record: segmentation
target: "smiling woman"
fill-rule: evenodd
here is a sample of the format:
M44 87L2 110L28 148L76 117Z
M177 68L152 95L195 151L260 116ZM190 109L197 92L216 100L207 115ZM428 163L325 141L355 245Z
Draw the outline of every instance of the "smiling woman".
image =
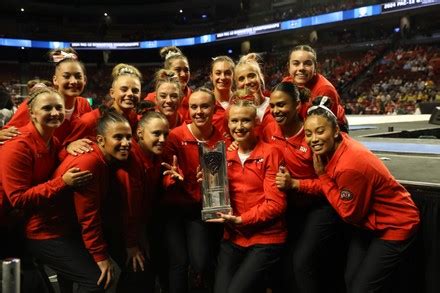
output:
M162 178L162 154L169 131L168 120L159 112L150 111L143 115L136 130L137 140L132 140L132 147L128 161L118 165L115 171L115 176L112 181L112 190L110 196L117 203L114 209L108 212L111 216L111 222L105 223L108 228L105 236L111 235L109 244L113 259L117 262L122 271L118 284L119 292L154 292L154 276L153 272L157 272L157 268L165 265L163 261L164 246L161 237L163 232L162 222L158 217L161 213L157 204L160 198L160 193ZM148 262L146 256L150 256Z
M114 111L126 117L130 123L131 129L136 129L138 120L137 121L136 106L139 101L141 92L141 83L142 75L136 67L122 63L115 66L112 72L113 82L109 92L112 100L109 110L108 105L104 105L84 115L73 124L73 129L64 142L67 152L73 155L80 154L86 152L91 151L90 144L92 139L96 138L96 129L98 121L105 111Z
M182 124L184 118L178 111L180 107L182 101L183 93L181 88L181 84L176 80L175 75L171 76L168 75L160 77L156 80L155 91L156 95L155 96L157 108L167 119L169 123L171 129L172 129Z
M61 126L56 129L54 136L62 142L71 132L74 124L83 114L91 111L91 108L87 100L79 96L82 93L87 82L85 67L83 63L79 59L77 52L71 48L59 49L49 52L50 61L55 64L55 69L53 77L53 84L60 94L64 101L65 107L65 119ZM29 122L29 111L27 105L28 101L24 101L19 107L9 122L5 127L21 127L25 125Z
M210 71L210 79L213 85L213 91L216 99L215 110L214 116L212 121L215 126L225 137L229 136L229 132L227 126L225 118L226 109L228 108L230 100L233 94L232 92L233 86L235 62L228 56L217 56L212 59Z
M58 201L52 204L48 220L50 224L40 226L40 232L49 235L42 240L32 240L29 245L32 252L38 259L53 269L63 278L79 284L81 289L90 292L103 292L104 288L108 287L114 277L112 260L110 260L106 241L104 239L103 224L110 219L103 219L106 210L104 206L108 207L108 200L107 195L110 182L109 173L110 166L117 162L127 160L131 146L131 128L126 118L114 112L110 112L103 115L98 122L96 144L92 144L93 150L80 156L69 155L55 171L53 177L56 178L71 168L79 168L83 170L89 170L93 176L93 181L89 182L78 189L66 189ZM80 231L77 235L73 231Z
M163 198L163 204L167 211L165 223L165 236L169 260L169 292L188 292L188 268L189 264L194 271L200 274L207 273L208 268L212 267L212 260L215 256L209 243L213 227L202 221L201 216L202 196L200 186L196 179L197 169L200 164L198 146L201 142L211 148L224 137L211 123L215 107L215 96L209 89L199 88L194 91L189 98L189 114L192 123L185 122L171 131L164 152L164 157L167 164L163 165L168 169L164 172L166 183L166 191Z
M225 223L224 234L220 249L215 279L214 293L239 292L259 292L258 289L265 288L264 278L279 259L287 234L284 216L286 205L285 194L276 187L275 180L276 172L282 164L283 159L280 151L261 141L256 134L257 116L257 110L253 102L246 100L238 100L229 107L228 124L232 136L238 143L238 149L227 152L228 176L231 203L233 214L219 214L219 218L208 221Z
M352 225L352 234L348 253L345 277L348 292L379 292L390 280L391 274L399 265L413 243L420 221L419 212L407 190L393 177L382 161L360 143L350 138L347 134L340 132L335 115L331 111L326 104L327 100L325 96L316 100L315 105L308 110L308 116L305 122L305 137L314 154L313 160L315 172L318 176L322 190L328 201L344 221Z
M89 182L91 178L91 173L72 165L52 177L52 173L58 163L57 155L59 148L59 143L53 135L55 131L63 122L65 113L64 102L60 94L51 88L43 87L31 92L28 103L31 120L28 124L20 129L21 135L5 143L0 152L0 229L4 228L4 224L11 224L12 215L19 215L18 219L24 222L24 232L18 226L11 230L12 234L8 233L3 234L6 244L11 241L11 247L4 249L5 242L1 244L0 257L15 255L21 258L28 258L20 251L16 254L17 250L25 243L13 236L24 233L28 243L36 242L41 243L57 234L57 227L50 225L58 221L56 206L57 202L69 200L64 193L72 187L80 187ZM6 219L2 217L4 211L8 213Z
M315 190L302 191L299 181L306 180L310 183L315 182L316 176L313 167L312 152L305 140L303 121L299 114L302 102L308 100L309 91L290 82L282 82L273 89L270 99L270 107L276 122L265 128L263 137L267 142L281 150L285 159L285 164L278 172L276 176L276 183L278 188L286 192L288 200L288 209L286 215L288 229L290 237L287 244L289 248L282 259L282 268L279 275L282 279L280 292L286 292L292 287L297 287L299 292L320 292L325 289L320 287L323 282L319 272L324 267L330 262L324 256L330 254L326 247L333 247L335 240L342 236L339 232L340 222L337 215L322 195L318 184L313 184ZM293 273L296 278L291 278ZM338 279L334 279L338 283Z
M243 89L246 94L253 98L253 102L257 108L257 117L260 123L259 131L263 131L265 127L273 121L273 117L270 113L269 102L269 97L264 96L265 88L265 83L260 64L261 57L255 53L251 53L241 57L235 68L234 75L236 83L237 89Z
M300 115L304 120L307 115L307 109L318 96L328 96L331 100L331 110L337 117L339 126L342 131L348 132L348 123L345 115L345 111L341 104L341 99L335 87L322 75L317 70L317 55L315 50L311 47L307 45L297 45L290 51L288 63L289 77L287 77L282 81L290 81L300 87L305 87L311 91L309 103L304 102L302 107L300 110Z

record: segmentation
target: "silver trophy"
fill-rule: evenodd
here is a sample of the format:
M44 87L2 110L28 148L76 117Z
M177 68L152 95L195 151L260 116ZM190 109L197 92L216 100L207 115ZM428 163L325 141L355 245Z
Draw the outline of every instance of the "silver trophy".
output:
M211 148L199 142L199 157L203 175L202 189L203 203L203 207L201 212L202 220L214 219L218 217L217 213L219 212L227 214L232 211L230 204L228 180L227 174L226 153L225 143L221 141Z

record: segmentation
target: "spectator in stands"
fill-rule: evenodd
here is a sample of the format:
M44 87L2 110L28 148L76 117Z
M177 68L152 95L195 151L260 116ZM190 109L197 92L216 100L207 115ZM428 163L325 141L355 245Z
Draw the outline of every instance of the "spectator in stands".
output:
M9 93L6 89L0 88L0 129L10 120L13 114L13 110L14 106L11 97ZM0 143L4 140L0 138ZM0 135L1 137L2 133L0 130Z

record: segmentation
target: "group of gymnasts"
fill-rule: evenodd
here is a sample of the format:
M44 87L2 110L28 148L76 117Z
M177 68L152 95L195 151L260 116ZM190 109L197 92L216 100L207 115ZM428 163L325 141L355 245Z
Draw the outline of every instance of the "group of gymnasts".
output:
M103 292L111 288L119 292L154 292L156 286L164 292L189 292L190 287L199 286L216 293L265 292L336 292L331 284L322 281L323 256L336 253L332 243L345 235L343 290L347 292L379 292L392 280L391 276L410 250L420 222L418 210L406 189L398 183L380 160L362 145L348 135L348 126L338 93L332 84L317 71L317 55L309 45L293 47L288 58L288 75L272 89L266 89L260 56L252 53L243 56L236 62L226 55L212 58L209 76L213 88L191 88L189 60L178 47L161 48L164 65L155 75L155 90L144 98L141 92L143 76L136 67L121 63L113 68L109 101L94 110L81 95L87 82L86 68L72 48L54 50L49 54L54 67L52 85L37 81L10 121L0 132L0 258L13 256L33 260L56 271L61 292ZM199 144L213 146L221 140L227 145L227 172L232 213L218 213L216 218L204 222L201 217L202 201ZM143 100L150 101L148 110L138 111Z

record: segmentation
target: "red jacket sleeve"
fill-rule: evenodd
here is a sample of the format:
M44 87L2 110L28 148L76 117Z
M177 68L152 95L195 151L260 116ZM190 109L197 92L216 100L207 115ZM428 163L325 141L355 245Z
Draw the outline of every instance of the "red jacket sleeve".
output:
M319 178L322 184L322 189L329 202L344 221L353 224L358 224L368 213L372 196L372 187L369 183L369 179L363 174L356 170L346 169L341 172L337 172L335 181L326 174L320 175Z
M317 179L299 179L299 186L298 191L314 197L317 196L322 196L321 180Z
M23 142L18 142L13 145L9 145L2 150L3 152L1 166L3 168L1 181L6 194L13 207L18 208L31 208L39 206L44 202L50 199L66 187L66 185L61 176L36 185L33 184L32 177L28 172L39 172L33 168L34 155L28 145ZM48 177L50 178L51 173Z
M254 206L247 211L240 215L242 219L242 225L252 225L267 222L280 216L285 212L287 205L285 194L277 188L275 181L276 174L282 161L282 156L278 149L273 148L271 153L265 158L265 172L263 181L264 195L264 201L261 203Z
M76 189L73 195L75 209L78 222L81 226L82 236L85 246L96 262L104 260L108 258L107 251L107 246L103 237L101 213L101 196L103 196L99 193L103 191L98 188L98 184L108 184L108 182L98 183L93 181L84 187ZM102 179L103 174L102 174L90 165L85 164L78 167L82 170L89 170L93 173L95 180Z
M30 116L29 111L27 106L27 102L28 100L27 99L21 103L17 110L7 124L6 127L14 126L18 128L22 127L29 123L30 121Z
M123 202L122 212L123 216L123 227L126 247L133 247L138 245L141 233L142 221L143 194L142 183L142 179L135 175L138 170L128 169L126 168L135 167L134 162L129 162L131 164L117 170L116 173L120 193L122 194ZM138 168L143 168L140 166L135 166ZM131 158L128 160L135 160Z

